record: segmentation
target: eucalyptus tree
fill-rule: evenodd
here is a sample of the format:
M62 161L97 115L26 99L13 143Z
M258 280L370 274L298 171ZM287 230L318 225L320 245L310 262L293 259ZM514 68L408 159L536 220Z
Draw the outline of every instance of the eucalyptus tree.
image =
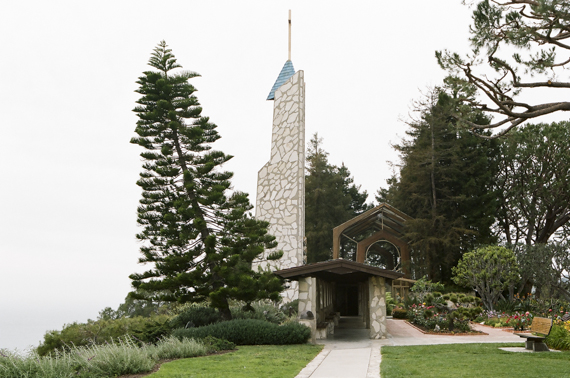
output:
M195 93L196 89L189 82L197 73L182 70L171 51L163 40L154 50L148 64L155 70L145 71L138 79L140 97L134 110L138 117L135 133L139 135L130 141L142 147L143 170L137 183L143 190L138 209L138 223L143 229L136 237L142 242L140 263L153 265L150 270L130 275L135 290L130 295L136 298L142 291L146 300L189 302L209 299L213 307L217 307L225 318L231 318L228 301L233 298L249 302L264 298L278 300L282 285L281 281L269 272L253 271L250 262L265 250L276 246L275 238L267 233L268 223L254 219L249 212L252 208L247 195L241 192L230 193L232 173L221 169L221 165L232 157L212 148L212 144L220 138L215 125L204 115ZM281 254L275 253L270 258L279 258Z
M498 167L495 182L498 203L497 222L498 231L506 243L511 244L523 243L528 245L545 244L553 239L566 239L569 235L564 228L570 221L570 121L550 124L528 124L510 134L500 142L500 157L497 161Z
M536 292L536 296L545 299L550 299L554 297L560 297L570 301L570 244L567 239L563 241L541 244L530 245L526 244L519 244L513 247L521 273L520 281L518 287L519 294L525 295L524 289L534 285Z

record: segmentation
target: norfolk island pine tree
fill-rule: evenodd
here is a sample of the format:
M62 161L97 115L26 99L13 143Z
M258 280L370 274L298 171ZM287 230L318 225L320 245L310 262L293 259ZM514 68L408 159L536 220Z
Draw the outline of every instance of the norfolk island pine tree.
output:
M246 193L236 192L229 194L233 172L220 171L220 166L233 157L212 149L211 144L220 138L215 125L201 115L202 109L194 93L196 89L187 81L199 74L183 70L163 40L154 50L148 64L156 70L144 72L137 82L141 96L134 110L139 119L135 131L139 135L130 141L142 147L143 170L137 183L143 190L138 209L138 223L143 229L136 237L142 242L140 263L153 265L150 270L130 275L135 290L129 294L133 297L184 303L210 300L213 307L218 308L225 319L231 319L228 300L235 299L249 302L261 299L279 300L283 285L281 280L268 271L252 271L252 261L266 249L276 247L275 238L267 233L268 223L254 218L248 213L252 208ZM274 260L279 259L283 253L277 252L268 257Z

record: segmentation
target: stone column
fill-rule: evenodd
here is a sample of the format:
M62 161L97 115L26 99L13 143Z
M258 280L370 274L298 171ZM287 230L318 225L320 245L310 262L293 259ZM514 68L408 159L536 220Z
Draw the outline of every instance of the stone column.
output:
M275 236L278 243L276 250L283 250L284 254L282 258L274 262L266 260L265 256L275 250L269 251L258 261L253 265L273 270L284 269L298 266L303 264L303 241L305 234L304 222L305 218L304 208L305 190L305 92L303 71L298 71L280 87L275 91L271 154L270 161L264 165L258 173L258 181L256 207L256 218L270 222L269 233ZM290 288L284 292L282 300L286 303L298 298L297 282L291 282Z
M375 276L371 276L369 279L369 293L370 307L369 311L370 317L370 339L383 339L387 337L386 321L385 282L384 278Z
M317 279L313 277L307 277L299 279L299 301L298 310L299 322L308 326L311 330L311 338L309 342L314 344L316 342L317 302ZM313 314L312 318L308 317L307 314L309 311Z

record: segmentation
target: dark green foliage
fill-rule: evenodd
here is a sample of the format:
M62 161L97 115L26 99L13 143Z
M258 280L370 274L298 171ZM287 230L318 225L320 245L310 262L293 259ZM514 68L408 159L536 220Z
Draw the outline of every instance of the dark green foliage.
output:
M406 319L408 311L406 309L402 308L394 308L392 311L392 316L397 319Z
M196 338L201 339L207 336L212 336L230 341L238 345L274 345L299 344L307 342L310 336L310 329L304 325L294 322L287 323L280 326L266 321L253 319L235 319L237 320L226 321L199 328L178 329L173 332L174 336L180 338Z
M489 243L494 241L491 230L494 220L496 205L492 190L494 141L485 141L464 130L458 130L451 114L455 105L453 98L466 95L438 88L416 105L418 118L409 122L408 139L393 147L400 153L401 164L399 174L388 180L389 189L381 189L376 198L379 202L386 202L414 218L406 222L404 237L411 247L412 273L415 278L427 275L430 280L451 283L451 269L463 254L481 243ZM479 113L471 113L470 118L485 118Z
M501 298L495 303L494 308L497 312L513 313L515 312L516 302L507 299Z
M136 236L142 242L140 263L148 263L153 266L144 273L130 275L136 290L131 294L132 298L184 303L210 300L212 306L218 308L225 319L231 318L228 300L235 299L249 302L264 298L279 299L282 288L281 280L269 272L253 272L251 262L267 248L276 247L275 238L267 234L268 223L254 219L249 212L252 208L247 195L236 191L229 195L232 173L219 170L220 166L232 157L212 149L212 144L221 137L216 130L217 126L204 117L193 86L188 81L199 75L193 72L177 70L181 67L165 42L160 42L148 63L155 71L145 71L137 82L139 86L136 92L141 95L134 110L138 117L135 132L139 135L130 141L142 147L143 170L137 183L143 191L138 210L138 223L144 229ZM278 253L271 258L280 258Z
M570 331L561 325L554 324L549 335L547 336L546 341L547 347L558 350L570 350ZM570 325L567 326L570 328Z
M144 342L156 342L158 337L168 334L171 330L168 324L170 317L165 315L160 315L149 318L138 317L130 318L88 320L87 323L73 323L65 325L61 331L52 330L45 333L43 342L38 346L37 351L40 356L45 356L57 351L62 351L67 350L73 346L103 345L119 339L127 335L134 335Z
M453 268L453 280L460 285L471 288L477 292L481 299L486 309L493 310L495 304L501 296L502 292L519 281L519 268L514 253L510 250L504 247L492 246L488 246L466 253L459 262L457 266Z
M232 317L235 319L253 319L262 320L277 324L283 323L289 315L273 303L260 301L252 303L250 308L243 306L238 307L238 306L231 308L232 312Z
M297 314L298 312L299 299L296 299L288 303L284 304L280 307L280 311L287 315L288 316L292 316Z
M220 312L212 307L200 306L189 306L184 309L175 317L171 321L171 326L174 328L184 328L199 327L215 323L221 321L222 319Z
M155 343L164 337L170 334L174 328L170 323L170 319L166 318L159 319L157 318L151 318L142 324L142 327L133 329L131 334L141 341L145 343Z
M519 286L518 294L524 296L526 288L532 285L536 288L535 297L545 300L556 298L561 298L570 299L570 243L565 241L562 243L538 244L534 245L516 245L513 249L521 269L521 280Z
M236 344L224 339L217 338L212 336L207 336L200 340L208 349L208 353L210 353L236 349Z
M496 191L499 196L498 226L506 243L513 245L520 243L530 245L548 243L556 233L564 238L563 228L570 220L570 149L570 121L550 124L528 124L510 133L507 138L501 139L496 182Z
M307 153L307 172L305 184L305 229L307 240L307 261L310 263L332 259L332 236L333 228L358 215L372 207L372 205L366 204L367 193L359 191L360 187L355 185L348 169L343 164L340 168L328 163L328 153L322 149L322 140L316 133L311 140ZM347 253L355 254L354 245Z

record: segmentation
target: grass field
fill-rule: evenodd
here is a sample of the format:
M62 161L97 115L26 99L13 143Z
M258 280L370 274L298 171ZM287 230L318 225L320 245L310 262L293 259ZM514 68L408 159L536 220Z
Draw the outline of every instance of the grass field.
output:
M489 377L497 378L530 377L552 378L570 377L570 352L517 353L502 351L499 347L511 346L520 347L524 344L452 344L448 345L410 346L382 346L381 378L417 377L428 378L435 377L439 378L452 377L474 378Z
M237 351L223 354L204 357L177 360L162 365L159 371L148 376L152 378L187 378L191 377L210 378L230 377L235 378L294 378L322 349L323 345L306 345L266 346L239 346Z

